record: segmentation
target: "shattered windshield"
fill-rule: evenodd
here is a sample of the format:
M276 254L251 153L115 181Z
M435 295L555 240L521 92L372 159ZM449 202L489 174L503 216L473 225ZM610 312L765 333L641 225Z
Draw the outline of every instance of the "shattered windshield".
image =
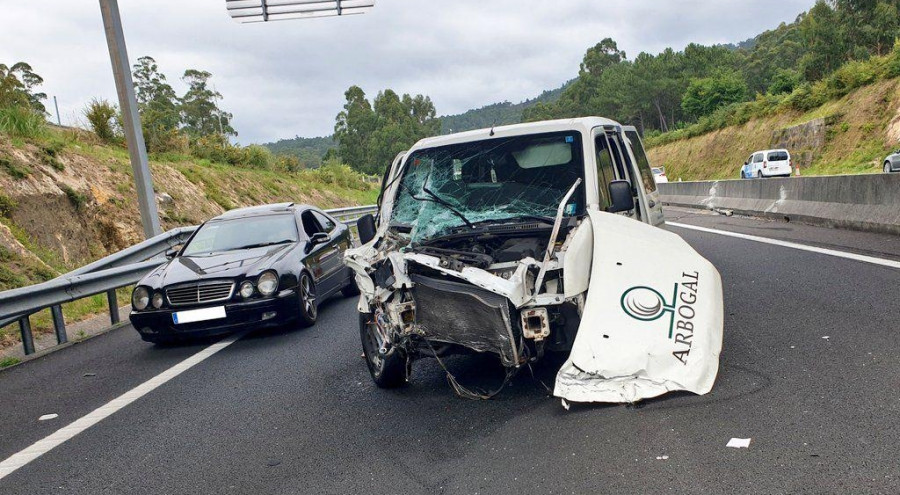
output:
M391 219L392 223L410 227L412 241L420 241L445 234L456 227L490 221L499 221L532 216L555 217L559 204L578 178L583 178L583 158L580 134L576 130L478 141L419 150L407 157ZM583 215L585 207L584 185L580 185L565 207L566 216Z

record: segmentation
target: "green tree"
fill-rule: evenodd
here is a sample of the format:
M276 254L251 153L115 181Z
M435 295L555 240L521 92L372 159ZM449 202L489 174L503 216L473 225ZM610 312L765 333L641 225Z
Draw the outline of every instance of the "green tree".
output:
M232 114L224 111L218 106L218 101L222 99L222 95L209 87L208 81L212 76L210 72L191 69L187 69L181 79L188 85L188 90L180 100L180 109L182 128L188 135L195 137L217 135L236 136L237 132L231 127Z
M10 67L0 63L0 108L18 106L29 106L36 111L45 114L46 110L42 102L46 97L46 93L36 92L35 88L43 83L43 79L35 73L30 65L24 62L17 62Z
M369 168L368 151L369 141L371 134L375 129L376 123L375 113L363 90L357 86L351 86L345 93L346 102L342 111L336 116L335 132L334 137L338 144L338 152L343 161L356 170L363 171Z
M682 108L686 114L695 118L711 114L715 110L724 106L746 100L748 91L746 83L739 73L732 71L718 71L713 76L691 80L681 102Z
M148 151L165 151L169 149L173 140L177 139L177 131L180 121L178 98L172 86L167 83L166 76L159 71L156 61L151 56L145 56L138 59L137 63L133 67L133 76L139 112L141 117L142 127Z
M356 170L370 174L382 174L396 154L411 147L418 139L439 134L441 125L432 102L429 97L421 95L412 96L408 94L400 95L389 89L379 92L371 105L362 89L353 85L345 94L347 101L342 111L337 115L335 129L335 139L338 143L338 150L342 160Z

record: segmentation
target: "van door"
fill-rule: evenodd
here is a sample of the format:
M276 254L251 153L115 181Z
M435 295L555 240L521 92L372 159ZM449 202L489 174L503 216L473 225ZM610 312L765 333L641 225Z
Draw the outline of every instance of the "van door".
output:
M601 127L593 129L592 136L594 147L594 157L596 164L597 184L599 196L599 209L604 212L611 204L608 189L609 183L615 180L624 180L633 184L625 162L615 138L615 131ZM635 198L635 210L619 213L626 216L640 218L641 206L636 195ZM632 191L637 194L633 186Z
M638 190L642 203L642 211L646 213L644 221L655 226L664 224L664 216L657 186L652 172L652 168L636 128L632 126L624 126L623 131L630 157L631 169L636 182L640 182Z

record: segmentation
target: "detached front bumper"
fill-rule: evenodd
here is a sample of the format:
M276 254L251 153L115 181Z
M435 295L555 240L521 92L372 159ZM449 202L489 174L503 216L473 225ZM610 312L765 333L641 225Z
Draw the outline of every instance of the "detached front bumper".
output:
M132 311L129 316L131 323L145 341L152 342L162 342L216 336L240 331L279 326L295 320L299 313L299 304L295 289L281 291L276 297L241 302L225 303L226 318L191 323L175 324L172 316L176 312L220 306L223 304L210 304L193 307L166 308L158 310Z

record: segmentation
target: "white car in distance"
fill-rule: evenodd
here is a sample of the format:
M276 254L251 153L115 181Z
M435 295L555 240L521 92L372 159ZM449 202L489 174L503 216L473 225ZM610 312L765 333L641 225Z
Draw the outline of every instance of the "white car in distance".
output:
M773 149L754 152L741 168L741 179L758 178L781 177L790 177L792 172L792 160L789 152L785 149Z
M658 184L664 183L668 183L668 180L665 171L664 167L654 167L651 169L655 182Z

